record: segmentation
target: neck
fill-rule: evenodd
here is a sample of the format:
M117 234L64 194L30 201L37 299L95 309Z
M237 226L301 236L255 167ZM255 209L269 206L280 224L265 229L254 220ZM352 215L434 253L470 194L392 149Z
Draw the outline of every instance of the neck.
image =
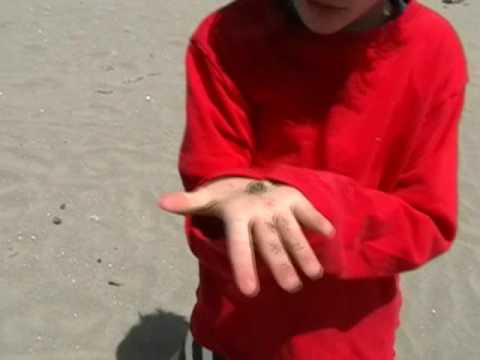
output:
M379 0L367 13L343 29L342 32L363 32L381 26L387 22L392 18L394 11L393 7L390 0Z

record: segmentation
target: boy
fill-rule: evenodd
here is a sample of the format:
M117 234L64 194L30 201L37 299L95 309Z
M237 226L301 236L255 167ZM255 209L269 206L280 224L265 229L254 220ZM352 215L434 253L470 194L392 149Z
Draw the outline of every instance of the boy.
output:
M451 248L457 229L457 132L468 77L462 47L454 31L446 21L416 1L371 0L238 0L208 16L193 34L187 53L187 123L179 159L179 170L186 191L164 195L158 204L165 210L186 216L185 228L192 251L199 259L200 284L182 359L202 358L285 360L289 359L386 360L395 358L394 341L401 303L398 274L418 268Z

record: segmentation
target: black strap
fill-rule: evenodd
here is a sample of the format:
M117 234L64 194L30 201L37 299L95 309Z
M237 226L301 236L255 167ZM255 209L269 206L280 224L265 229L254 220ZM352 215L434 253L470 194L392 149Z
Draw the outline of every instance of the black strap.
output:
M194 340L193 339L192 345L192 349L193 360L203 360L202 357L202 346L199 344ZM178 356L178 360L187 360L186 357L186 353L185 349L186 345L186 339L184 339ZM217 354L212 352L213 358L213 360L225 360L224 358Z
M202 360L202 347L198 343L193 340L192 348L193 360Z

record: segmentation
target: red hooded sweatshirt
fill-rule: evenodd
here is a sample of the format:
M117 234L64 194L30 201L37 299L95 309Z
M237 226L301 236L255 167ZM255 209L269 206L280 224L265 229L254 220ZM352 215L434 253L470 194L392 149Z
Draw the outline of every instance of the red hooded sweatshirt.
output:
M230 360L357 360L385 360L394 358L394 344L401 302L398 274L421 266L449 249L455 237L457 226L457 154L458 126L463 104L467 75L464 54L457 35L447 21L414 0L409 1L402 15L379 28L359 34L318 35L309 31L274 0L239 0L213 13L204 20L192 36L187 53L187 121L178 164L184 187L188 192L211 180L228 176L238 176L279 182L299 189L313 205L333 223L337 231L333 241L304 229L307 238L325 269L326 277L316 281L302 277L304 288L296 294L287 293L278 286L264 263L259 265L261 291L255 299L243 296L235 285L226 249L223 224L218 218L186 215L185 228L191 250L198 259L200 279L196 303L191 320L191 330L197 342Z

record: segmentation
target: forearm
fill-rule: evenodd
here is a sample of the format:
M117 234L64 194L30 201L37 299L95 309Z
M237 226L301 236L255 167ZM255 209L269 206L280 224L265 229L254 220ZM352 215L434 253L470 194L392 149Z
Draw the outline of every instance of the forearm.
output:
M316 234L308 234L308 239L327 272L342 278L358 278L384 276L389 276L416 268L444 252L450 247L456 232L456 197L455 187L444 188L444 193L439 193L440 185L433 182L423 187L413 187L406 192L388 193L363 187L348 177L328 172L283 165L264 170L269 178L299 189L312 203L320 211L332 222L337 232L335 239L329 240ZM454 172L442 174L442 180L454 185L454 181L446 180L455 177Z

